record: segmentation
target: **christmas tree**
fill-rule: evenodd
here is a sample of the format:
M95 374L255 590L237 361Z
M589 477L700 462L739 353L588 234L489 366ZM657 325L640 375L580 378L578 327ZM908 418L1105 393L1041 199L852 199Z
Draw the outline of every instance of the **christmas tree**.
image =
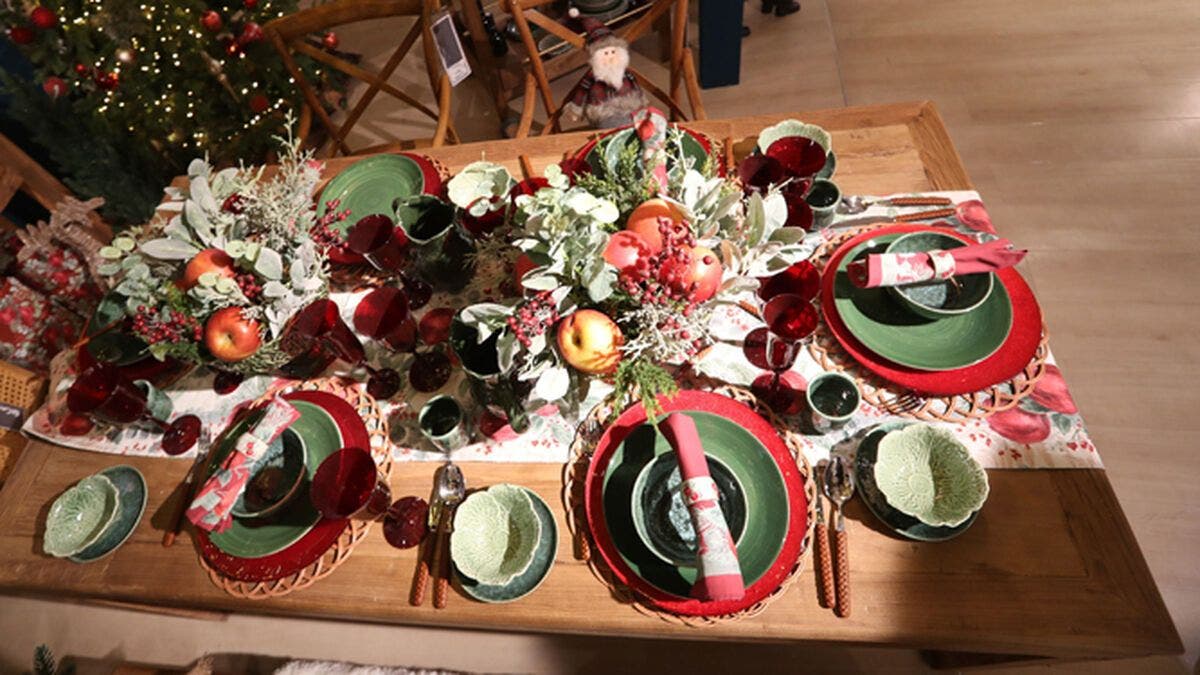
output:
M11 100L9 114L28 131L30 139L44 148L68 186L85 197L102 196L110 203L104 214L120 224L144 221L159 200L162 186L185 170L188 160L207 154L215 164L262 161L274 144L271 138L280 133L287 112L298 114L304 102L278 55L264 38L262 24L296 10L299 0L45 0L34 6L15 0L0 0L0 28L34 66L33 83L2 73L0 88ZM322 71L313 61L296 57L311 82L322 80Z

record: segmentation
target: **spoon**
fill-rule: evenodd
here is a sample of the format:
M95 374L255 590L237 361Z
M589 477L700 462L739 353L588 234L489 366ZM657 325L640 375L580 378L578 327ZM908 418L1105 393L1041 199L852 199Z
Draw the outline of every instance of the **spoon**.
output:
M843 504L853 496L854 488L853 478L846 457L842 455L833 455L825 469L824 476L824 489L826 496L836 504L836 520L834 538L834 556L836 560L836 598L835 614L840 617L849 617L851 608L850 595L847 537L844 521Z
M453 515L458 504L463 500L465 493L465 482L461 470L448 460L438 471L436 478L437 499L441 506L438 525L437 538L433 554L433 571L435 575L433 606L438 610L446 606L450 572L449 540L453 529Z
M907 206L949 206L953 204L951 199L943 197L899 197L880 199L872 201L860 195L845 195L842 199L838 210L845 214L854 214L861 213L874 204L880 204L900 207Z

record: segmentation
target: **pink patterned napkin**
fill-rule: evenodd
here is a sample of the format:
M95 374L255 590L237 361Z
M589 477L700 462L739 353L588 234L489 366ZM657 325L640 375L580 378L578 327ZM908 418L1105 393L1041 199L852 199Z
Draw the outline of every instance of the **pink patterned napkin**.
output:
M694 422L690 416L673 412L659 424L659 428L677 453L683 481L683 498L689 509L698 540L698 578L692 589L692 596L703 601L740 599L744 595L745 587L732 536L718 503L718 488L709 473L703 448Z
M247 484L250 468L267 450L271 443L300 416L299 411L281 397L276 396L268 404L264 415L259 422L237 439L234 449L212 476L198 491L186 514L188 519L198 527L209 531L222 532L232 524L231 510Z
M861 288L904 285L938 279L948 279L954 276L995 271L1016 265L1025 257L1027 250L1015 250L1008 239L1000 239L984 244L975 244L947 250L935 250L918 253L889 253L868 255L866 260L856 261L847 266L847 273L851 282Z

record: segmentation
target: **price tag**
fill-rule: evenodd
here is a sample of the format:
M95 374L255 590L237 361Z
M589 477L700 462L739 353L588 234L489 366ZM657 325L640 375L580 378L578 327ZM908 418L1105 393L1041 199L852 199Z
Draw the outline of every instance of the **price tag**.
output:
M443 12L433 20L432 30L438 54L452 86L456 86L471 74L471 68L466 58L449 12Z

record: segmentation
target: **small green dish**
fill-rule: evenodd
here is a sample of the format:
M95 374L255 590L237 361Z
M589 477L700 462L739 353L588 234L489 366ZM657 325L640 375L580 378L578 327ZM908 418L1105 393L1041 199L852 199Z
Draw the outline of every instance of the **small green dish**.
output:
M968 529L978 517L980 511L975 511L967 520L955 527L937 527L926 524L893 508L889 504L875 483L874 470L879 441L890 432L910 426L911 422L890 422L875 426L860 442L855 455L855 486L868 508L879 521L895 532L909 539L925 542L945 541L956 537Z
M344 219L330 224L331 229L343 234L364 216L380 214L393 218L400 203L409 198L422 192L424 188L424 175L419 165L411 158L395 154L380 154L365 158L347 167L331 179L322 191L318 201L317 212L318 219L328 211L327 204L333 200L340 200L336 208L338 212L349 210L348 216Z
M634 523L639 536L648 549L665 562L683 567L695 567L698 549L694 527L689 510L681 495L682 480L676 453L661 454L640 472L634 484L631 501ZM732 470L715 457L706 457L710 475L718 487L718 502L735 543L739 542L744 531L747 517L747 509L744 492Z
M501 483L471 494L455 510L453 531L450 542L451 558L459 570L467 577L487 585L504 586L525 572L531 566L541 535L541 524L531 499L522 487Z
M306 449L302 437L289 428L271 443L267 450L250 468L250 474L245 488L232 507L231 512L233 516L241 518L262 518L276 512L298 494L306 474Z
M679 411L693 418L707 455L718 459L727 466L743 489L747 508L746 526L737 544L738 559L745 585L750 587L767 572L778 556L788 532L791 506L782 474L773 457L754 435L738 424L721 416L699 411ZM602 489L603 517L618 553L633 572L648 583L667 593L687 598L699 572L696 568L667 563L649 549L638 534L632 507L632 495L637 477L648 464L665 454L675 455L669 442L651 424L643 424L631 432L614 452L605 472Z
M894 296L918 315L932 319L962 315L973 311L985 302L993 291L995 284L994 273L960 275L948 280L935 280L922 283L888 287ZM964 247L967 243L958 238L939 232L921 231L905 234L894 240L887 248L887 253L919 253L937 250L947 250Z
M979 363L995 353L1004 344L1012 327L1013 313L1011 300L1003 284L996 284L994 290L976 310L963 315L932 319L916 315L885 288L859 288L850 281L845 270L850 263L873 253L883 253L891 243L902 235L894 233L877 236L858 244L841 259L834 282L834 308L849 332L870 351L899 365L930 371L954 370Z
M43 552L55 557L68 557L82 551L100 538L104 531L117 517L119 509L119 494L115 485L105 475L97 474L83 479L67 490L54 501L48 513L43 541Z
M505 603L524 597L538 588L545 579L554 563L558 545L558 534L557 525L552 512L544 500L532 490L521 488L529 498L538 517L540 534L530 563L522 573L505 584L499 585L485 584L468 577L455 567L461 588L465 594L476 600L487 603Z
M74 563L89 563L111 554L127 540L137 528L143 516L147 502L147 487L144 477L136 468L126 465L118 465L104 470L99 474L108 478L117 489L119 496L119 506L115 519L105 528L100 537L91 544L69 558Z
M987 474L962 443L946 430L924 424L916 424L889 433L879 442L874 469L874 481L890 506L929 525L936 527L954 527L967 521L985 502L989 491Z

